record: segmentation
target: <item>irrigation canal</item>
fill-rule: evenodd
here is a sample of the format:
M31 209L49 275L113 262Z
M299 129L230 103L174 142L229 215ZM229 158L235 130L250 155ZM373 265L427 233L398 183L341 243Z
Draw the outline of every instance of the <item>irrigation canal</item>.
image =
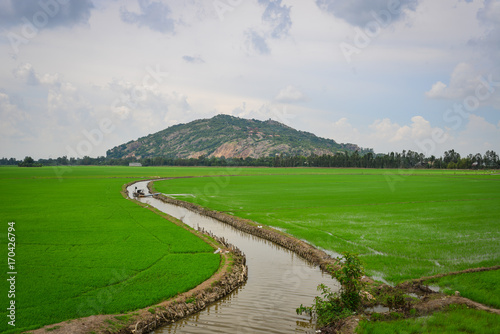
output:
M139 200L181 220L186 224L194 228L202 227L218 236L223 237L243 251L246 255L248 268L248 282L223 299L209 306L202 311L198 313L155 331L156 334L187 333L205 334L206 333L315 333L315 324L308 316L296 314L295 309L301 304L312 305L314 297L318 295L317 285L323 283L333 288L337 285L335 281L327 274L322 273L320 269L310 264L292 252L268 241L240 231L228 225L211 218L200 215L184 208L165 203L152 197L139 198ZM134 188L143 189L145 194L149 194L147 187L148 181L140 181L128 187L129 196L131 199Z

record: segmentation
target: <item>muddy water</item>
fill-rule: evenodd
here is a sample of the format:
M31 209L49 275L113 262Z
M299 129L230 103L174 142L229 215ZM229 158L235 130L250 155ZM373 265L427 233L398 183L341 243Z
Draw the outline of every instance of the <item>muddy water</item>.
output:
M157 334L176 333L195 333L199 334L220 333L315 333L315 324L306 316L298 316L294 310L301 304L310 306L318 292L316 288L318 284L323 283L333 288L337 287L336 282L327 274L323 274L318 268L311 265L293 253L268 241L240 231L230 226L208 217L202 216L183 208L168 204L153 198L140 198L142 202L147 203L195 228L202 227L221 237L225 238L244 252L247 258L248 272L248 280L246 284L222 300L210 306L199 313L153 332ZM129 194L136 186L148 193L147 182L139 182L129 187Z

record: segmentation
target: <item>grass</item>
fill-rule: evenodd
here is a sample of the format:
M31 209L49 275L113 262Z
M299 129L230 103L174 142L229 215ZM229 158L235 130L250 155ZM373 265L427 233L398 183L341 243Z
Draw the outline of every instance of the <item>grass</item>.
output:
M2 232L0 229L0 256L7 258L7 222L16 221L16 331L25 331L61 321L101 313L117 314L153 305L161 300L187 290L209 277L218 268L220 259L209 246L187 232L121 196L120 191L123 184L143 178L183 176L212 176L204 178L171 180L157 184L165 194L195 194L196 197L178 197L209 207L282 228L321 247L337 252L347 250L361 253L370 274L381 273L386 279L394 281L476 266L498 264L499 245L499 227L497 214L499 207L498 177L488 172L448 171L413 171L346 169L213 168L155 167L141 168L119 167L54 167L32 168L0 167ZM4 320L0 325L0 332L14 332ZM1 280L0 289L8 291L7 280ZM8 301L5 293L0 302L6 306ZM223 175L241 175L235 178Z
M361 321L357 329L356 333L363 334L384 334L388 333L399 334L412 334L423 333L448 334L464 333L493 334L500 333L500 316L496 314L492 314L459 306L452 306L445 311L435 313L428 317L382 322Z
M303 174L275 175L262 175L181 179L156 182L155 186L158 191L169 194L188 194L177 198L265 224L278 227L299 238L307 240L318 247L338 253L347 251L359 253L369 274L396 283L408 279L476 267L498 265L500 258L500 227L498 213L500 209L500 176L482 173L439 171L408 171L404 174L394 171L375 170L299 169Z
M426 281L425 284L438 285L444 293L452 294L456 291L459 291L461 296L465 297L489 306L500 309L500 270L472 273L451 276L447 276L440 278Z
M210 277L219 267L220 255L213 253L213 248L191 233L132 202L123 198L120 193L123 184L131 181L124 168L75 168L61 178L55 177L52 168L0 168L0 185L3 190L0 195L2 224L0 252L3 258L7 259L7 222L14 221L16 240L15 256L16 284L16 327L9 326L6 321L0 322L0 332L12 332L25 331L66 320L98 314L117 314L149 306L192 288ZM141 170L128 169L134 178L149 176L151 171L156 175L159 170ZM2 279L0 289L7 292L9 288L6 279ZM6 292L1 298L2 305L9 305Z

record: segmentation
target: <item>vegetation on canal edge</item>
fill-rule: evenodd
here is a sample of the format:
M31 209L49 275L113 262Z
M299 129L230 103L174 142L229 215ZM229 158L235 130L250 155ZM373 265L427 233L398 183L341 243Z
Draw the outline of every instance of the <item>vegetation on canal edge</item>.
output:
M301 305L296 310L298 314L304 313L316 316L317 320L319 326L324 326L336 322L360 311L361 303L361 292L364 285L361 280L364 275L364 271L360 261L356 254L352 254L348 252L344 252L342 257L337 258L341 267L332 273L332 277L338 280L341 285L339 292L332 292L330 288L321 283L318 287L318 290L321 291L321 296L315 297L314 304L310 307Z

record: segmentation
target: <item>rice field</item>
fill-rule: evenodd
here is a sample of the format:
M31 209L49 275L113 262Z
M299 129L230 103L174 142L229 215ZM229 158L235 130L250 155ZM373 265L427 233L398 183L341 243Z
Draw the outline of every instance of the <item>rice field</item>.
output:
M297 237L335 254L347 251L359 253L370 275L380 280L396 283L404 280L475 267L499 265L500 258L500 175L468 172L456 173L449 171L408 171L404 174L396 171L374 170L302 169L303 174L271 175L250 175L230 177L214 177L168 180L154 183L157 190L180 199L279 228Z
M17 272L15 294L16 318L15 327L7 325L7 321L0 321L0 332L19 332L70 319L99 314L116 314L149 306L192 288L210 277L219 267L220 255L213 253L213 248L191 233L130 201L123 198L120 192L124 184L134 180L123 176L138 171L102 168L76 168L59 179L50 168L15 168L0 168L2 230L1 235L0 253L7 263L7 240L8 222L15 222L15 268ZM8 283L4 277L1 284L3 307L7 308L11 299L7 299ZM143 169L142 173L151 172Z
M16 248L16 331L25 331L61 321L103 313L116 314L146 307L192 288L212 275L219 268L220 256L213 254L212 248L188 232L130 201L124 199L120 192L124 184L144 178L198 176L206 177L175 179L155 183L158 190L181 199L282 229L334 254L347 250L360 253L370 276L392 282L472 267L498 265L499 261L499 242L500 176L487 172L451 171L423 171L287 168L86 167L0 168L1 214L4 228L0 233L0 255L7 259L8 222L15 222ZM0 323L0 332L14 332L5 321ZM2 280L0 287L5 293L9 288L8 281ZM495 272L486 280L498 282L500 278ZM8 305L9 300L4 292L1 305Z
M465 297L489 306L500 309L500 280L498 274L494 271L487 271L485 272L468 273L454 276L447 276L440 278L426 281L426 284L437 286L439 286L441 291L450 295L455 293L455 291L459 291L461 296Z
M364 334L384 334L388 333L397 334L418 334L422 333L435 334L448 334L467 333L490 334L495 334L500 332L500 326L499 315L471 309L464 307L452 305L444 311L435 313L429 316L410 319L397 320L385 322L361 321L355 333Z

